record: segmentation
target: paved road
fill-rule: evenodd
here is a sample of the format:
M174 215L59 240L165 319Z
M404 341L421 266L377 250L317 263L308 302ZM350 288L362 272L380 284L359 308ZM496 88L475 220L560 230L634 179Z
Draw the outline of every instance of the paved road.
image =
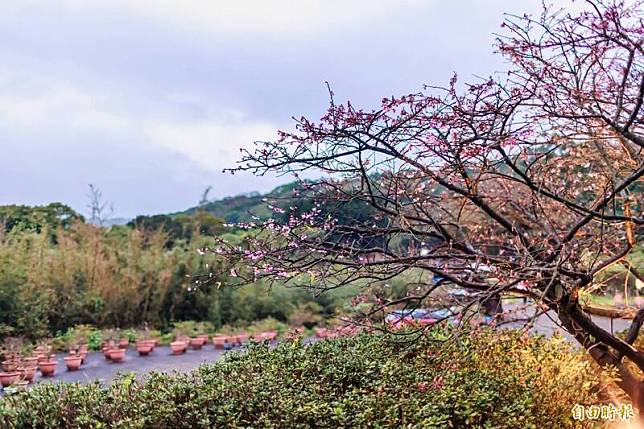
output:
M558 326L559 321L555 313L551 311L541 315L535 320L533 332L549 336L557 332L577 345L576 340L562 328ZM631 320L627 319L612 319L594 315L590 317L596 324L608 332L615 333L626 330L630 327ZM520 319L533 317L535 313L535 306L529 305L524 308L513 303L503 303L504 309L512 310L512 316ZM524 323L511 323L508 327L518 328L522 327Z

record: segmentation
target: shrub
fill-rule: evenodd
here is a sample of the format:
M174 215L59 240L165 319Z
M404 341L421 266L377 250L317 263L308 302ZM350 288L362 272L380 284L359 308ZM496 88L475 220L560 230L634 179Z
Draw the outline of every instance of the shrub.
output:
M0 221L0 341L5 337L22 336L31 341L56 336L62 337L70 327L85 324L101 328L132 328L146 326L167 331L174 322L194 319L206 324L194 328L211 332L225 325L242 325L271 316L283 322L300 303L317 302L324 316L330 316L342 300L337 293L316 297L306 291L281 284L269 285L260 281L244 288L235 288L240 279L229 276L231 266L222 257L212 254L201 256L194 250L212 244L212 238L195 234L187 241L177 239L171 249L167 248L167 233L163 230L134 230L121 226L106 229L77 222L65 229L49 230L15 229L5 234ZM54 342L55 348L65 349L66 338L57 338ZM210 281L197 284L193 276L206 276ZM244 236L240 232L234 240L240 241Z
M208 322L199 322L190 320L188 321L182 321L173 323L175 330L180 331L186 335L192 337L201 334L214 332L214 327L212 323Z
M91 350L100 350L101 346L103 340L101 331L97 329L94 329L90 331L90 332L87 339L88 347Z
M603 390L590 363L561 339L523 338L517 333L484 331L445 342L448 333L437 329L412 343L397 341L393 338L365 334L307 345L297 342L285 343L273 349L256 345L246 353L232 353L218 363L205 365L191 373L171 375L152 373L139 382L132 374L124 376L106 388L98 384L43 384L0 401L0 427L70 427L188 428L233 427L319 428L358 427L493 428L592 427L590 423L571 421L571 409L575 403L593 404L598 402Z

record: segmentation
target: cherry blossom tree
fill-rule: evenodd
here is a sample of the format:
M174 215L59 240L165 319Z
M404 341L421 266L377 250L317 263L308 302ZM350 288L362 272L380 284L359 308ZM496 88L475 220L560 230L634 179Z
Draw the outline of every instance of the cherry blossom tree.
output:
M578 299L581 293L595 286L597 276L612 265L623 262L641 238L644 224L642 192L644 169L643 99L644 95L644 28L640 1L592 0L574 4L575 13L549 7L539 16L506 16L495 48L509 63L508 72L471 83L460 83L456 74L446 86L426 86L422 93L383 98L379 107L370 110L336 102L331 91L328 111L318 122L302 117L296 120L294 131L281 131L276 141L257 142L255 150L246 152L237 170L303 175L320 179L302 182L302 196L317 201L313 207L290 207L287 222L273 220L245 226L253 231L242 246L217 248L220 252L238 256L244 264L233 273L252 279L277 279L326 290L357 282L383 282L410 271L430 273L441 281L425 283L403 298L392 300L376 297L374 311L406 301L423 302L449 283L480 292L470 306L509 292L525 295L556 315L564 328L582 345L599 365L617 367L620 386L640 409L644 411L644 353L633 346L644 320L644 310L639 310L625 339L620 338L596 325ZM369 216L340 220L336 214L351 205L362 208Z

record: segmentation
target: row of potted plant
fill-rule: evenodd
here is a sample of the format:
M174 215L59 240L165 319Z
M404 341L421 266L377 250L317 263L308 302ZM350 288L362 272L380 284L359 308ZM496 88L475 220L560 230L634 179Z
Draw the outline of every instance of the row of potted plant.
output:
M5 353L4 354L4 359L2 362L2 372L0 372L0 383L3 388L18 384L27 384L34 379L38 365L37 358L23 358L16 354Z
M171 353L174 355L179 355L185 353L190 346L194 350L198 350L202 348L207 342L209 337L207 334L201 334L193 338L182 335L177 335L176 340L170 343Z
M54 376L57 368L56 354L52 353L53 340L45 340L34 350L27 346L23 347L20 339L12 338L5 341L0 351L4 357L3 371L0 375L0 383L7 386L20 381L32 382L38 369L44 377ZM123 335L123 331L114 329L101 332L104 339L101 343L101 349L106 359L116 363L124 362L126 351L131 342L129 337L140 339L134 342L139 356L146 356L153 352L155 347L159 345L160 339L156 338L152 339L151 332L147 329L138 331L127 337ZM69 354L63 358L68 371L79 370L85 360L88 350L86 330L73 328L64 334L65 344ZM195 350L199 350L210 341L212 337L202 332L205 325L190 329L185 326L180 326L174 331L175 340L170 343L171 352L175 355L185 353L189 347ZM233 347L242 345L252 339L257 342L274 341L278 335L276 329L257 333L238 332L227 335L221 333L213 336L212 341L215 349L229 349ZM26 354L30 357L21 358L21 354ZM190 333L192 337L188 337L185 333Z
M123 361L125 357L126 350L129 344L129 340L126 338L122 338L117 341L111 340L107 340L102 342L101 349L106 359L111 361L115 363L119 363Z
M262 342L268 341L269 342L276 340L278 335L276 331L268 331L253 334L241 333L234 335L221 335L223 334L216 335L212 338L215 349L225 349L244 344L251 340Z
M215 349L228 349L236 346L240 346L252 339L259 342L268 341L274 341L278 335L276 331L268 331L257 334L240 333L235 335L215 335L212 339ZM195 350L200 350L210 339L209 334L200 334L192 338L184 335L177 335L175 341L170 343L170 347L172 355L179 355L185 353L189 347ZM105 358L117 363L122 362L125 356L125 350L129 343L127 338L122 338L117 343L112 340L104 342L102 348ZM158 344L158 339L144 339L136 342L136 349L140 356L146 356L150 354Z
M57 364L56 355L51 352L51 347L44 345L40 345L34 350L34 355L23 357L19 351L8 351L5 349L3 353L2 370L0 373L0 383L3 388L15 385L25 385L31 383L34 379L38 369L43 377L50 377L54 375L56 370ZM69 371L74 371L79 369L81 365L85 360L87 353L87 345L81 345L70 350L69 355L64 357L64 361Z
M2 370L0 374L0 384L4 387L15 385L27 384L33 381L37 370L40 370L42 377L54 377L57 367L56 354L51 353L51 346L41 345L35 349L35 356L22 357L18 351L9 351L5 348L3 353ZM70 347L68 355L63 358L68 371L77 371L85 361L89 348L85 344ZM122 339L118 342L106 341L103 345L103 354L113 362L123 362L126 349L129 343L128 339ZM156 340L137 341L137 349L142 356L147 355L152 352L157 342Z
M42 345L36 348L35 357L38 363L38 367L43 377L50 377L54 375L57 367L56 355L51 352L51 347ZM63 358L68 371L76 371L80 369L81 365L85 362L88 351L87 344L81 344L70 347L69 350L68 355Z
M215 349L231 349L232 347L239 346L246 343L252 339L259 342L269 341L274 341L278 335L276 331L269 331L256 334L240 333L233 335L227 335L219 334L212 337L213 345ZM210 339L209 335L205 334L201 334L193 338L178 335L177 339L170 344L172 355L178 355L185 353L190 346L193 350L200 350Z
M151 328L146 325L137 328L116 328L102 329L89 325L76 325L64 331L60 331L50 338L40 340L39 343L45 343L52 347L53 352L59 353L69 351L70 345L83 343L88 345L89 349L100 351L103 344L107 341L111 340L117 343L133 345L139 341L153 338L158 340L157 344L168 345L180 336L193 338L205 335L209 332L211 337L215 332L232 336L238 332L257 333L272 331L286 332L288 327L284 324L273 319L267 318L245 326L231 326L227 325L216 329L211 322L179 321L174 323L172 332L166 332ZM25 343L23 349L25 353L33 353L34 344Z

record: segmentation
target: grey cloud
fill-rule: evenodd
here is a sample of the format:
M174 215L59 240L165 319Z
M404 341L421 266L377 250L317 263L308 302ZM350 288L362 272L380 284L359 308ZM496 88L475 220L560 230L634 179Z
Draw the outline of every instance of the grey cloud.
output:
M41 6L37 7L0 6L0 51L4 65L0 70L0 138L5 166L0 171L0 203L42 203L59 199L83 210L87 182L97 183L123 216L178 210L195 203L205 185L215 184L214 197L259 189L265 191L280 180L222 176L219 165L207 166L194 159L209 151L225 151L234 160L239 139L272 127L289 127L291 115L320 116L328 101L323 81L329 80L338 98L368 107L388 95L419 91L423 83L446 82L455 69L465 80L474 74L487 75L504 66L492 53L492 32L497 31L503 11L538 11L539 2L474 1L428 2L422 7L404 7L343 25L321 21L316 32L271 34L259 31L220 33L174 26L142 13L119 9ZM170 141L158 138L159 133L145 133L156 124L162 124ZM182 129L194 141L174 143Z

